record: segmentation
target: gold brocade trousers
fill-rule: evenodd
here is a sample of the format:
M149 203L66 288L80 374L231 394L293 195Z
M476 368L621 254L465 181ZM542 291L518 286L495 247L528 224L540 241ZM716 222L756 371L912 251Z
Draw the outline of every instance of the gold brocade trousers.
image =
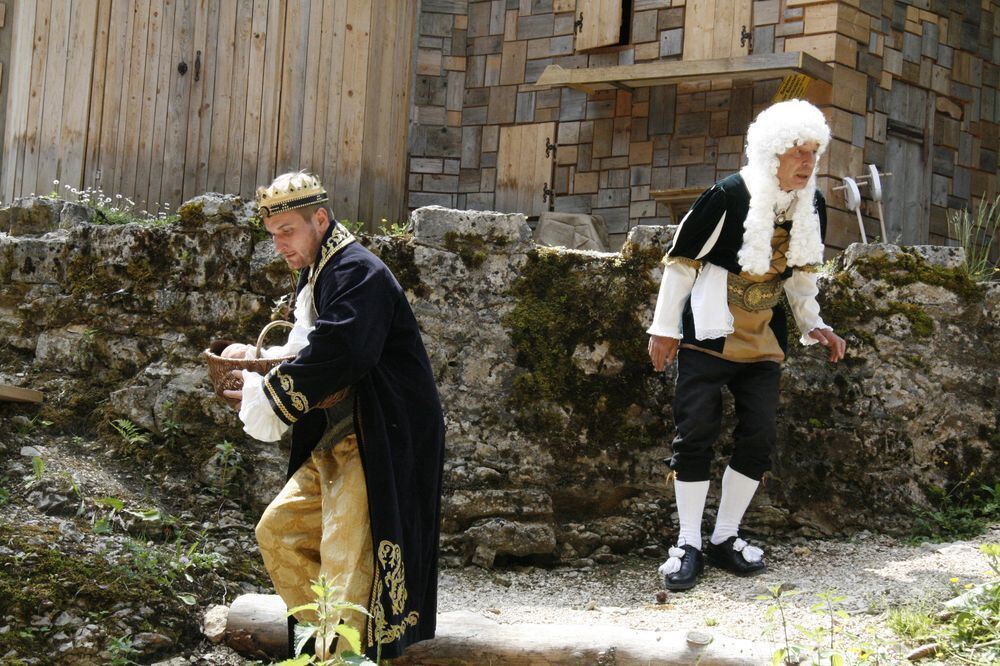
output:
M317 601L310 583L323 575L336 587L336 599L367 607L373 580L373 559L366 482L355 435L350 435L331 448L315 452L295 473L265 510L256 528L256 535L262 557L276 591L290 608ZM348 610L340 619L364 634L364 616ZM295 615L299 621L315 622L316 614L306 610ZM339 653L349 648L346 641L339 641L335 651ZM317 640L317 653L327 653L326 646L321 647ZM337 625L336 617L330 627Z

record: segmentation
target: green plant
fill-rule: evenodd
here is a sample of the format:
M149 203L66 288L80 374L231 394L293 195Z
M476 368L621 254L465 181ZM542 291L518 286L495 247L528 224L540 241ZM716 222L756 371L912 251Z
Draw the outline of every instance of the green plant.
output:
M336 600L338 588L332 582L322 575L310 585L317 601L289 609L288 616L308 610L316 614L317 622L304 622L296 625L294 650L295 658L281 662L279 666L341 666L345 665L360 666L377 666L379 660L372 662L363 655L360 632L354 627L340 621L342 614L353 611L368 616L367 610L362 606L348 602ZM348 643L350 650L336 655L327 654L328 646L338 637ZM315 640L317 655L302 654L309 640Z
M996 277L1000 269L992 258L995 246L1000 247L998 236L1000 232L1000 194L992 201L987 201L984 195L973 216L967 209L957 211L948 217L949 233L965 251L966 266L969 275L973 280L984 281Z
M772 658L772 664L799 664L799 657L804 654L805 650L799 646L792 644L789 637L787 621L784 610L784 600L800 594L799 590L787 588L783 583L769 588L767 594L756 595L758 600L772 602L768 607L767 616L772 617L777 613L780 619L784 642L784 646L775 651Z
M34 456L32 459L32 470L31 474L26 475L22 478L29 487L41 481L44 475L46 466L44 459L39 456Z
M941 488L932 488L929 492L933 506L931 510L923 509L917 511L911 541L918 542L925 540L936 541L944 541L957 538L967 538L982 533L988 524L1000 519L1000 482L992 486L982 485L976 490L969 489L967 477L947 491Z
M140 428L128 419L121 418L110 421L110 424L120 436L125 444L130 447L140 444L145 444L149 443L149 436Z
M218 453L218 464L220 472L219 477L219 485L218 489L221 494L226 495L230 492L232 486L235 482L241 470L241 466L243 461L241 454L230 441L226 440L221 443L216 445L215 448Z
M923 606L906 606L890 609L887 618L887 624L894 633L902 638L918 641L924 641L934 635L934 619Z
M131 657L139 655L140 651L134 647L131 633L126 635L112 639L107 646L107 650L111 658L110 666L129 666L137 664Z
M391 236L405 236L411 232L410 225L408 221L400 223L394 223L388 224L387 218L381 218L380 223L379 231L382 235Z
M17 434L26 435L30 434L36 430L39 426L46 427L53 425L53 422L46 420L39 415L38 415L26 420L17 420L20 422L15 422L15 431Z
M113 525L118 513L124 509L124 502L118 498L108 497L94 499L94 503L100 506L108 507L108 511L102 515L95 513L92 519L92 528L95 534L110 534L113 530ZM117 522L122 523L119 517Z
M365 224L361 221L351 221L346 219L340 220L340 225L342 226L354 235L362 234L365 230Z
M164 444L171 448L179 442L183 434L183 429L181 424L173 418L174 411L172 402L167 401L163 403L163 412L168 415L163 418L161 428Z
M136 211L137 203L129 198L119 194L113 196L106 194L98 187L89 187L82 189L78 189L64 183L61 188L78 203L93 209L98 214L93 221L98 224L119 225L135 222L152 225L164 225L179 221L179 215L170 212L170 203L155 204L156 212L151 214L148 210ZM60 187L60 181L56 180L52 182L56 189ZM58 190L49 196L58 196Z

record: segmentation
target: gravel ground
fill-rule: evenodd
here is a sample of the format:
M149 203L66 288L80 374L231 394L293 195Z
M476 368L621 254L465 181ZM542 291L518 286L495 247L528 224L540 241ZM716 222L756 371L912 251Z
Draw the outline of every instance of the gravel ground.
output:
M822 591L833 591L844 598L838 605L848 616L838 621L837 648L881 646L890 658L879 663L895 663L914 645L906 645L887 627L888 609L912 604L933 611L967 585L985 581L991 573L978 545L1000 541L1000 525L995 525L983 535L964 542L913 546L883 535L862 532L849 541L793 539L763 543L770 568L762 575L744 580L709 567L697 587L685 593L666 593L665 603L656 603L661 584L657 571L660 560L636 557L583 569L522 567L489 571L476 567L446 568L441 571L439 612L470 611L504 624L531 624L616 625L652 631L695 630L773 644L776 649L782 641L779 618L767 616L772 602L756 598L779 585L798 593L783 600L792 643L809 646L829 637L809 638L802 631L828 626L829 615L810 611ZM115 496L130 503L149 502L149 491L157 485L153 476L114 473L92 443L51 438L38 451L47 462L47 476L71 471L90 497ZM244 661L224 647L203 643L192 653L162 663L239 664ZM16 523L34 520L62 522L66 519L46 517L19 502L4 506L6 517ZM6 462L8 479L30 474L30 456L14 454ZM218 535L252 540L251 529L233 522Z
M692 591L667 594L666 603L658 604L655 595L662 587L656 571L660 561L638 558L586 570L522 568L518 570L489 572L473 567L442 571L440 612L463 610L478 612L500 623L613 624L648 630L697 630L780 645L780 621L766 615L771 602L756 599L778 584L798 592L784 601L792 644L814 645L794 624L810 629L829 625L829 615L810 611L821 593L832 590L845 599L838 606L847 613L836 641L840 649L881 646L896 660L908 650L887 626L888 610L893 607L915 605L931 608L957 595L965 584L982 582L990 577L990 568L978 549L979 544L1000 541L1000 524L970 541L910 546L886 536L861 533L849 542L796 540L792 543L765 544L770 568L763 574L746 580L710 567Z

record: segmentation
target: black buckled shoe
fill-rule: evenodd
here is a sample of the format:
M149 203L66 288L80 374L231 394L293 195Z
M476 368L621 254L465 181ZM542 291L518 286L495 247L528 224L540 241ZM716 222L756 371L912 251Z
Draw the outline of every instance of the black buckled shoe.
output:
M706 552L707 559L713 566L725 569L739 576L753 576L764 572L766 568L762 551L736 536L727 539L720 544L707 543Z
M673 591L681 591L691 589L696 583L704 568L703 552L691 545L685 544L678 547L674 546L670 550L671 557L678 556L680 560L680 569L672 573L664 574L664 588ZM677 550L683 550L683 556L676 555Z

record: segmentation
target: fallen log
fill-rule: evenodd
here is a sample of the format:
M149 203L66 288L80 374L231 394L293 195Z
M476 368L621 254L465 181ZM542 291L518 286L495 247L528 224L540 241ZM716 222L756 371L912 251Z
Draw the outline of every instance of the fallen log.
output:
M698 664L702 666L751 666L770 662L774 646L704 632L639 630L613 625L501 624L472 612L459 611L439 614L436 639L412 645L402 658L393 660L393 666L470 666L474 664L552 666L588 664L665 666Z
M227 645L241 654L248 657L282 659L288 657L288 628L285 602L277 595L247 594L238 597L230 607L225 630L224 641Z
M410 646L403 657L393 660L393 666L480 666L484 664L505 665L557 666L587 664L662 666L697 664L701 666L749 666L771 662L774 645L733 638L704 631L652 631L609 625L502 624L474 612L458 611L439 614L436 638ZM230 609L225 636L225 643L245 656L281 658L287 654L287 623L284 603L275 595L250 594L237 598Z

